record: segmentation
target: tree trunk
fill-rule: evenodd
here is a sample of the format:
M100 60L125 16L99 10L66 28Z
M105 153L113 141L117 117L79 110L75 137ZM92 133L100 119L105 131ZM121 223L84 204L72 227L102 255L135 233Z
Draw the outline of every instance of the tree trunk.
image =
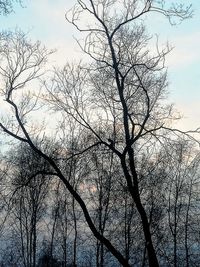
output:
M127 167L125 157L121 158L121 162L125 177L127 181L128 188L131 195L136 206L137 210L140 215L141 220L145 239L148 256L149 266L152 267L159 267L159 265L151 237L150 227L145 210L141 202L138 185L138 180L137 175L134 164L132 148L129 148L129 156L131 173L133 178L134 184L135 185L133 185L131 176Z
M72 199L73 212L74 228L74 240L73 255L73 267L76 267L76 263L77 247L77 234L78 236L77 227L77 221L75 211L75 201L73 197Z

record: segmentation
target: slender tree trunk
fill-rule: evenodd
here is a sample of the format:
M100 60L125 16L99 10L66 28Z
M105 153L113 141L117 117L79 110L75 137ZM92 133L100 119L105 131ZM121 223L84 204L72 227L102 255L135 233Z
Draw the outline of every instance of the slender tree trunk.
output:
M177 241L176 232L176 228L175 231L173 238L174 240L174 267L177 267Z
M28 266L31 267L32 267L32 253L33 251L32 248L33 250L32 245L33 241L32 243L33 237L33 230L31 225L30 233L29 246L28 245L29 253L29 262Z
M174 213L174 231L173 235L174 245L174 267L177 267L177 211L178 195L178 189L176 185L176 194L175 198Z
M58 217L59 210L59 206L57 206L55 210L55 214L53 223L51 236L50 251L50 256L52 260L53 257L53 251L54 241L56 226L57 221Z
M102 243L100 245L100 267L104 267L104 247Z
M73 213L74 227L74 240L73 255L73 267L74 267L78 266L76 264L77 248L77 238L78 234L77 229L77 220L75 210L75 201L73 197L72 200Z
M64 195L64 209L62 209L59 211L65 213L63 214L64 216L64 220L62 224L62 241L63 257L63 263L64 261L63 267L67 267L67 243L68 227L68 219L67 214L68 216L66 208L67 206L66 195ZM60 216L61 216L60 212L59 215ZM62 216L60 219L62 220ZM59 218L58 219L59 221Z
M23 234L23 230L22 215L22 195L20 198L19 216L20 231L21 247L22 253L23 263L24 267L26 267L26 261L25 250L24 239Z
M188 202L186 214L185 227L185 251L186 263L186 267L189 267L189 256L188 241L188 229L189 217L189 213L191 201L192 187L192 181L191 181L189 193L189 197Z
M99 253L100 248L100 244L98 240L96 242L96 267L100 267L99 264L99 257L100 251Z
M127 213L128 213L127 208L128 208L127 205L127 196L125 196L125 208L124 212L125 212L124 216L124 220L125 226L124 227L125 233L124 231L125 245L125 256L128 261L129 259L129 254L128 243L128 239L127 224L128 224L127 221L127 216L128 218Z
M66 243L67 241L65 236L63 239L63 249L64 263L64 267L67 267L67 247Z
M35 267L36 267L36 241L37 237L36 228L36 221L34 221L33 232L33 262L32 266ZM33 219L36 220L36 218Z

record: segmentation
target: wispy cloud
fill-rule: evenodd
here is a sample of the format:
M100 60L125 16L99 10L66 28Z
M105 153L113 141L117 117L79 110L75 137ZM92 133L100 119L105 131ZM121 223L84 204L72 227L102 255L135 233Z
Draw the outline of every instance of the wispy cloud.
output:
M167 64L169 67L178 68L187 66L197 62L198 61L200 61L200 54L199 50L200 44L200 30L199 32L195 32L189 35L179 36L174 38L173 42L174 46L174 48L171 53L167 56Z
M189 101L186 103L181 103L177 104L177 108L181 114L183 118L176 122L176 127L180 129L185 131L190 130L194 130L200 127L200 105L200 100L196 100L198 101Z

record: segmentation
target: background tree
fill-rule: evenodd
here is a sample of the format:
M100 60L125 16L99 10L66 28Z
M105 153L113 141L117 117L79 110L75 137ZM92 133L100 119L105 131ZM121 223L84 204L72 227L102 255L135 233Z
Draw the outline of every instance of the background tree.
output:
M22 144L22 146L12 153L10 160L12 164L12 176L11 181L12 191L15 192L12 201L13 202L12 209L12 213L13 229L17 238L18 248L20 252L21 260L25 267L36 267L37 252L38 232L39 224L45 212L46 208L46 200L48 192L49 178L41 174L41 169L45 169L45 163L43 160L41 163L41 158L36 155L27 145Z
M13 4L16 2L21 3L21 0L1 0L0 3L0 14L7 15L13 11Z

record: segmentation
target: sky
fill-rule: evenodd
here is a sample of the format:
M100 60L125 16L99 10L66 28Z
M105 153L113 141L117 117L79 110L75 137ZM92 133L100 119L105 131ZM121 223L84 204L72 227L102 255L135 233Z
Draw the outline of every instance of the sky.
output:
M169 101L173 102L183 116L183 120L176 125L184 130L195 129L200 126L200 36L200 0L182 0L182 3L188 4L191 3L193 7L194 13L192 18L184 21L180 24L172 27L165 18L155 14L150 16L147 21L148 29L149 33L154 34L158 34L160 43L162 44L168 41L174 48L167 58L166 63L168 67L169 89ZM52 64L64 63L68 60L72 61L80 59L82 55L74 39L78 34L76 30L66 21L65 16L66 11L73 6L74 0L23 0L23 6L15 4L13 13L5 17L1 15L0 20L1 30L13 30L17 28L27 32L29 37L34 40L39 40L43 43L50 49L58 49L53 60Z

